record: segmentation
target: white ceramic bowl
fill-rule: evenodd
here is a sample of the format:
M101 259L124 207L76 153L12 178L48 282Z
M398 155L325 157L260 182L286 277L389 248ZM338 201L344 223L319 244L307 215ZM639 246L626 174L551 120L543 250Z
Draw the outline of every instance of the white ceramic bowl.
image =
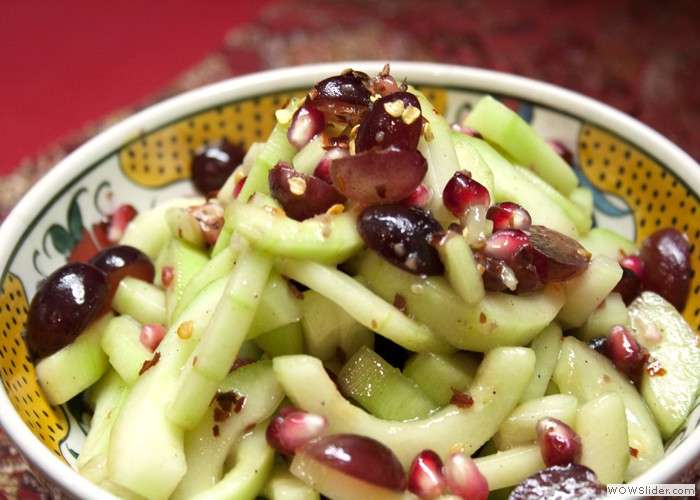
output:
M78 475L71 467L84 439L84 431L70 410L50 408L34 380L34 368L21 339L22 325L37 281L66 261L67 256L93 252L94 229L105 214L126 201L141 209L179 193L190 192L187 159L191 151L207 140L217 140L223 135L244 146L266 137L274 122L274 111L291 95L301 95L317 81L349 67L373 74L381 70L383 62L364 61L326 64L275 70L233 79L186 93L145 109L95 137L56 166L22 199L0 228L0 264L2 268L0 374L4 389L0 394L0 423L39 476L57 495L96 499L111 497ZM579 172L596 191L598 225L612 227L638 241L659 226L674 225L688 234L692 244L692 262L697 263L700 238L700 166L670 142L637 121L598 102L554 86L519 77L484 70L436 64L392 62L392 74L422 88L447 117L454 119L485 93L507 98L545 137L557 139L573 151ZM694 410L680 434L669 444L665 459L637 480L641 483L674 483L690 481L688 474L700 452L699 410ZM694 274L686 317L696 331L700 324L700 273Z

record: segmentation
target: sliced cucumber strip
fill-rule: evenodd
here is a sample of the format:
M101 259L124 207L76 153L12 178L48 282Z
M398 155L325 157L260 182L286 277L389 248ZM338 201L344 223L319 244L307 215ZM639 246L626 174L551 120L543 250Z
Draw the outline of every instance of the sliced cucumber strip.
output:
M422 352L413 354L407 359L402 373L409 378L433 401L439 406L447 405L453 397L453 389L460 391L466 391L472 382L480 361L477 355L464 351L460 351L450 355L431 352Z
M254 341L270 358L281 355L300 354L304 352L304 343L303 330L300 322L293 322L269 331L255 337Z
M630 320L627 307L619 293L613 292L608 295L594 311L589 315L581 326L573 330L573 334L581 340L587 342L599 338L605 337L613 325L618 325L629 326Z
M436 248L445 267L445 275L449 283L462 300L468 305L475 305L484 298L485 292L482 277L467 240L460 234L449 230Z
M99 380L108 368L109 364L107 356L102 349L100 344L104 330L113 316L110 312L94 321L70 344L49 356L42 359L36 364L36 370L37 380L44 394L51 405L61 405L77 395Z
M556 323L552 323L546 327L535 337L530 345L536 355L535 373L524 393L521 402L541 397L545 395L551 380L551 376L558 359L561 347L562 335L562 328Z
M542 459L540 450L538 445L524 445L489 455L477 457L474 460L479 470L487 480L490 490L497 490L517 485L530 476L546 467Z
M113 317L106 327L101 342L101 347L108 356L110 363L127 385L131 385L135 382L144 363L153 357L153 352L140 341L140 336L142 325L126 315Z
M287 395L295 405L305 410L323 415L328 418L330 433L354 433L367 435L383 443L395 452L403 466L407 468L415 456L424 449L433 449L441 456L447 456L452 448L460 445L468 455L473 453L491 438L502 422L516 405L533 372L534 366L534 354L530 349L513 347L509 348L496 348L487 353L468 392L474 402L472 406L463 409L450 404L427 418L408 422L395 422L379 419L353 405L341 396L319 360L308 355L284 356L273 359L273 368Z
M128 315L138 322L143 325L150 324L154 324L167 325L167 316L165 292L160 288L148 282L128 276L126 276L120 281L112 301L112 306L114 310L121 314Z
M631 331L639 343L649 351L651 364L643 371L640 386L640 391L655 418L664 439L670 438L684 422L695 402L700 386L700 349L697 335L675 308L662 297L652 292L645 291L630 304L629 311Z
M270 500L320 500L320 494L310 486L295 476L291 473L287 464L277 460L274 465L267 483L264 487L261 495Z
M616 261L620 261L625 256L636 254L638 250L634 242L613 230L601 227L594 227L585 235L580 238L579 242L594 256L602 254Z

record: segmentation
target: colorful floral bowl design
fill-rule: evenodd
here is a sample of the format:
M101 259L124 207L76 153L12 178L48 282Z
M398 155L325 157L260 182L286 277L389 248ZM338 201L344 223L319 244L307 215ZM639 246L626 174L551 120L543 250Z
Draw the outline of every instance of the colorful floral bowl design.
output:
M142 210L175 195L192 192L189 180L191 154L200 146L223 137L246 148L255 141L264 140L274 124L274 111L292 96L301 95L315 82L349 67L375 73L383 67L381 62L345 62L277 70L234 79L184 94L140 112L94 138L50 171L21 201L0 228L0 257L2 288L0 292L0 376L4 390L0 395L0 422L40 478L61 497L106 498L110 496L82 478L71 468L80 452L86 431L80 406L50 407L35 380L35 370L21 336L29 304L39 281L66 261L88 258L106 243L102 220L119 205L127 202ZM435 64L392 62L392 73L419 87L448 118L455 120L484 94L492 94L515 109L545 137L559 141L574 153L575 169L581 181L595 192L595 224L613 228L638 242L659 227L673 226L687 233L691 241L691 262L700 263L700 166L666 139L638 122L606 106L557 87L514 76L482 70ZM700 410L697 406L678 435L669 443L665 459L637 481L648 483L676 483L694 480L694 463L700 452ZM700 332L700 272L692 277L691 294L684 316L694 329Z

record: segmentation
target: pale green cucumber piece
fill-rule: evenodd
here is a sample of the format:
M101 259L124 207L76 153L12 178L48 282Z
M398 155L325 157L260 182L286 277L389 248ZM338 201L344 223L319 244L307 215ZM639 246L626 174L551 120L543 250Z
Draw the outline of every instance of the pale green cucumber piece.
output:
M301 305L302 314L301 322L306 352L324 361L336 356L341 353L344 359L349 359L362 345L372 347L374 342L374 333L366 326L359 322L344 309L328 298L314 290L306 290Z
M640 391L657 423L664 439L669 439L684 422L696 399L700 385L700 351L697 334L674 307L661 296L653 292L645 291L630 304L629 309L631 332L640 344L648 350L650 355L650 365L643 371L640 386ZM655 370L664 369L663 375Z
M557 323L553 322L542 330L533 340L530 345L536 356L535 372L521 399L521 403L526 401L544 396L550 383L551 377L558 359L560 351L562 338L562 329Z
M443 222L454 220L454 216L447 210L442 202L442 194L445 186L455 172L461 168L453 142L450 125L446 118L437 112L425 95L413 87L409 87L408 91L414 93L420 103L423 118L429 125L419 142L418 149L426 159L429 168L423 181L431 193L430 201L427 207L436 219Z
M274 210L234 201L226 209L234 230L247 240L253 248L278 256L299 259L308 259L329 264L336 264L346 260L363 248L364 243L357 231L355 214L347 212L335 215L324 214L300 222L292 219L279 210Z
M171 207L189 207L203 204L207 200L203 197L193 197L177 198L163 202L148 210L140 212L127 226L119 244L132 246L141 250L154 262L171 237L170 229L165 217L165 212Z
M148 498L161 499L167 498L178 485L187 468L184 451L184 433L182 428L172 423L166 416L167 409L176 393L181 370L199 340L213 313L216 303L211 304L211 299L219 297L209 289L219 286L219 281L214 281L199 293L181 315L179 322L169 327L154 356L157 362L144 371L134 384L113 427L108 458L110 481ZM185 322L191 326L191 336L178 336L178 330Z
M351 316L360 323L373 331L414 352L425 351L452 352L452 348L432 334L425 326L414 321L400 311L389 302L376 295L362 284L334 267L323 265L316 262L286 259L277 259L275 266L280 273L316 291L344 309Z
M251 325L260 305L265 286L272 268L272 260L269 256L246 247L242 251L227 282L226 287L208 325L197 345L184 365L177 384L176 394L167 411L168 419L184 428L190 429L202 418L220 383L224 380L235 360L242 343L246 340Z
M464 351L459 351L450 355L431 352L423 352L412 354L407 360L403 368L402 373L409 378L433 401L439 406L447 405L453 397L453 389L460 391L466 391L472 382L480 361L477 355Z
M249 463L255 463L254 455L260 452L261 464L267 471L271 469L274 453L266 443L264 436L268 418L272 416L283 399L284 395L282 388L278 383L270 361L260 361L239 367L228 375L218 388L221 394L230 394L236 398L245 398L239 413L234 412L235 400L230 409L220 405L215 399L195 427L185 434L185 451L187 462L187 472L172 496L173 500L191 498L199 494L213 498L240 498L244 487L252 499L261 490L266 475L261 469L259 477L250 473ZM246 454L246 460L238 461L232 472L236 475L225 479L225 467L227 458L232 451L237 455ZM256 437L252 441L252 446L244 444L248 438L243 439L253 426L262 432L262 443ZM235 472L238 465L243 465L239 471ZM224 482L219 487L219 480Z
M620 261L624 257L638 253L638 249L633 241L613 230L602 227L593 227L588 233L579 239L579 243L594 256L602 254L616 261Z
M592 190L586 187L580 186L571 192L568 198L573 203L581 210L587 219L593 220L594 208L594 195Z
M485 297L485 291L481 273L474 258L472 251L466 239L459 233L452 231L448 231L436 247L445 268L445 277L454 290L467 305L475 305Z
M519 115L491 96L484 96L477 103L466 118L464 124L477 130L486 140L495 144L506 152L522 165L530 169L567 197L578 185L578 180L573 170L538 133L533 127L522 119Z
M316 168L327 152L324 136L323 134L319 134L310 141L293 156L292 164L297 172L309 175L313 175Z
M320 494L310 486L292 474L289 469L288 465L280 461L275 462L272 471L262 492L263 497L272 500L320 500Z
M408 500L416 497L405 492L397 492L354 477L344 473L327 464L323 464L315 458L311 457L302 449L294 455L290 467L290 472L314 490L319 492L325 498L331 498L335 500L354 500L361 499L384 500Z
M530 444L516 447L489 455L477 457L474 460L477 467L487 480L490 490L498 490L517 485L535 473L546 468L541 456L539 446Z
M172 271L172 280L165 289L166 317L168 321L172 320L178 303L181 299L187 286L193 277L197 276L209 261L208 253L201 247L196 246L188 242L173 236L168 243L157 263L156 270L156 276L160 279L163 273L163 269L167 267Z
M619 484L624 481L630 459L626 413L624 402L620 394L611 391L593 399L582 405L579 409L575 429L581 440L581 454L580 463L592 469L603 484Z
M622 276L622 269L618 262L604 255L598 255L592 259L586 269L579 275L565 282L563 286L566 291L566 302L559 312L557 318L564 328L580 327L590 315L614 289Z
M529 348L506 347L493 349L486 354L469 389L469 394L475 403L466 409L449 404L427 418L408 422L396 422L379 419L353 405L342 396L318 359L307 355L283 356L273 359L273 369L288 398L299 408L326 416L329 423L329 433L353 433L366 435L383 443L394 451L406 470L413 459L420 451L429 448L444 457L456 446L460 446L467 454L471 454L488 441L517 403L532 374L534 367L534 354Z
M218 279L228 275L231 271L238 256L234 246L230 245L226 247L216 256L207 261L205 265L201 267L197 273L192 275L190 279L182 290L179 297L169 317L172 321L176 321L179 316L193 298L208 284Z
M489 167L472 143L467 138L466 134L452 130L451 135L458 161L460 169L468 171L472 178L484 186L487 190L492 200L495 198L494 176Z
M93 411L89 430L76 462L76 467L79 473L94 483L107 479L107 472L106 467L90 467L98 460L106 460L107 453L109 446L111 430L114 422L128 393L128 388L116 370L108 369L101 379L88 390L90 394L85 398L89 401Z
M407 314L418 322L427 326L436 337L457 349L484 352L497 346L529 344L536 335L556 317L565 300L563 287L547 287L537 292L519 296L511 294L489 292L479 303L471 307L467 306L449 285L444 277L438 276L424 277L411 274L392 265L371 252L367 252L358 265L358 272L367 282L371 290L388 302L400 295L405 303Z
M44 394L51 405L58 406L73 398L99 380L109 367L108 359L100 344L103 333L107 325L113 316L110 312L91 322L87 327L73 342L54 353L40 360L36 365L36 372L37 380Z
M465 141L469 141L477 150L492 171L494 178L494 189L495 197L491 202L506 201L511 201L519 204L528 210L534 224L544 225L574 238L578 238L578 232L574 223L557 203L545 195L542 190L529 181L514 165L486 142L477 138L466 136Z
M304 345L303 330L300 322L293 322L269 331L255 337L254 341L270 358L281 355L300 354L304 352Z
M206 244L199 222L186 207L170 207L164 214L172 236L177 239L199 248L204 248Z
M152 324L167 325L167 314L165 292L157 286L147 282L130 276L126 276L120 281L112 301L112 308L120 314L128 315L138 322L143 325Z
M618 292L613 292L608 295L594 311L592 311L581 326L571 332L582 341L587 342L599 338L605 337L613 325L618 325L629 326L630 322L627 306Z
M338 374L338 383L344 394L351 398L371 414L384 420L405 421L421 418L426 418L439 406L422 392L415 382L401 373L399 369L392 366L373 350L363 345L353 356L351 356Z
M559 360L555 368L552 378L562 392L576 396L582 405L609 392L616 392L622 397L626 410L629 446L636 451L636 456L632 455L624 479L628 481L638 476L650 468L663 457L664 451L662 438L653 417L641 395L627 377L617 370L609 359L598 353L574 337L566 336L563 341Z
M535 444L537 439L536 425L539 420L546 417L555 418L565 423L573 428L576 421L578 405L578 401L576 397L566 394L556 394L530 400L521 404L515 408L493 436L493 440L499 450L503 450L526 444Z
M255 192L269 193L268 178L268 172L276 165L278 161L284 161L291 164L294 156L298 150L288 142L287 135L287 131L289 127L289 121L284 120L277 122L252 166L244 184L239 194L239 199L245 201ZM293 114L300 104L300 100L296 98L290 100L285 109L289 113Z
M553 201L560 206L563 211L571 220L574 224L579 235L585 235L590 231L592 224L592 213L582 209L569 198L564 195L531 170L520 165L515 165L516 169L527 179Z
M264 289L258 310L254 317L249 330L248 338L253 338L262 333L267 332L288 324L298 322L302 316L302 300L291 290L288 282L273 269L270 273Z
M141 325L128 315L121 315L110 320L105 329L101 341L101 347L109 358L110 363L128 386L132 385L137 379L145 361L150 360L153 356L153 352L140 341Z

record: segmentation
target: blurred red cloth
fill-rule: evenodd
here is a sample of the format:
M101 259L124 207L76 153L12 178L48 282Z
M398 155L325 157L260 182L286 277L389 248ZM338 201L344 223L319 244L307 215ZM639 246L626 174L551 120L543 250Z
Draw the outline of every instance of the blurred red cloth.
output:
M160 90L206 56L220 47L227 31L251 21L271 0L167 0L160 1L124 0L107 2L88 0L3 0L0 8L0 175L8 173L26 158L33 157L67 136L115 111L137 103Z

